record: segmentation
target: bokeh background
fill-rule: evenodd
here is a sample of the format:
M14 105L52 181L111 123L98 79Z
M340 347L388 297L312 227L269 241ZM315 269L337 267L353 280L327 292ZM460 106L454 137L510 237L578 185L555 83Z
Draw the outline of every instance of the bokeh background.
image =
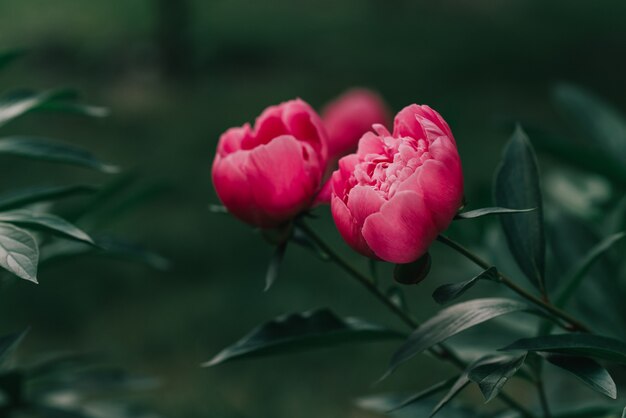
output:
M22 359L27 362L40 350L97 352L139 373L160 378L160 387L137 396L166 417L370 417L352 404L361 395L394 390L414 391L447 375L450 369L422 356L384 383L373 387L394 348L394 343L376 343L223 365L209 370L198 365L262 321L281 314L320 306L400 327L372 298L336 268L318 260L300 248L290 247L277 284L269 293L262 293L265 269L272 250L258 233L226 216L208 212L208 204L217 202L210 180L210 166L219 134L229 127L251 121L266 106L299 96L318 108L350 86L367 86L380 92L395 111L413 102L432 105L448 120L455 134L464 164L467 201L473 209L490 203L491 176L515 120L556 130L564 128L550 98L553 85L563 81L577 83L605 98L619 109L626 110L626 3L622 1L469 1L349 0L315 1L175 0L93 1L5 0L0 3L1 48L26 48L27 55L0 76L2 88L21 86L41 88L64 86L78 88L88 102L110 107L111 117L96 121L72 116L35 114L8 125L4 132L44 133L84 146L136 176L120 205L103 209L101 229L137 240L170 260L170 269L162 271L128 262L87 259L51 266L41 272L39 286L20 281L1 287L0 325L6 332L32 326ZM0 186L4 189L29 184L58 184L77 181L102 185L115 179L72 168L51 173L50 165L1 159ZM465 279L475 271L448 250L435 245L433 273L425 284L405 290L414 314L422 320L438 308L428 295L437 284ZM455 226L451 234L478 248L492 237L494 219ZM315 225L333 244L363 269L368 267L341 242L324 207ZM591 195L602 198L607 193L601 181L593 184ZM535 395L518 387L519 398L532 403ZM391 284L388 267L382 267L385 283ZM481 401L471 390L467 398ZM554 160L541 158L547 168Z

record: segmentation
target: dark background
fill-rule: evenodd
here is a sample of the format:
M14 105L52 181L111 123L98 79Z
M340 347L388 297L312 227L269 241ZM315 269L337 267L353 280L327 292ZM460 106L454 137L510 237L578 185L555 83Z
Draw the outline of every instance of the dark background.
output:
M385 367L394 343L362 345L201 369L197 366L260 322L282 313L326 306L343 315L355 315L400 327L373 299L336 268L315 259L300 248L289 248L277 285L267 294L262 293L264 272L271 249L256 232L226 216L208 213L208 204L217 202L210 182L210 166L219 134L229 127L253 120L266 106L299 96L317 108L351 86L367 86L380 92L395 111L410 103L428 104L439 111L451 125L463 158L467 200L473 208L490 203L490 179L515 120L557 129L562 125L550 100L552 85L563 80L581 85L626 110L626 1L422 1L344 0L322 1L165 0L139 1L6 0L0 3L0 39L2 48L24 47L29 54L0 76L1 88L26 86L35 88L76 87L88 102L108 106L113 114L103 121L48 114L31 115L6 127L4 131L51 135L80 145L138 175L135 191L152 197L101 228L142 242L172 261L171 269L164 272L125 262L88 259L53 266L41 272L39 286L24 282L6 284L1 288L0 325L7 331L33 326L21 358L28 363L40 350L101 352L132 370L161 378L161 387L138 398L170 417L366 417L351 402L360 395L393 390L414 391L449 374L450 369L422 355L383 384L371 387ZM29 184L55 184L73 181L103 184L112 178L77 169L52 170L50 165L1 159L0 186L4 189ZM474 271L448 250L435 245L433 274L423 286L406 289L414 314L422 320L437 309L429 296L436 284L467 279ZM452 234L477 248L486 241L493 219L456 226ZM320 209L316 227L360 267L368 266L340 241L325 208ZM519 386L519 398L534 403L534 394ZM467 396L481 402L473 388Z

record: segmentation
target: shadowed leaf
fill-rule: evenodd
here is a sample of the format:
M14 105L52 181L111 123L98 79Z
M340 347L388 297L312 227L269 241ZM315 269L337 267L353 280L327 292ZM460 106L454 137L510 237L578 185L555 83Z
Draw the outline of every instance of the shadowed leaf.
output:
M612 378L607 370L599 364L593 360L585 357L557 355L558 354L550 354L545 356L547 361L556 366L571 373L594 390L615 400L617 396L617 388Z
M39 255L38 247L34 238L28 232L13 225L5 223L0 223L0 266L19 277L23 279L37 283L37 267Z
M98 190L92 186L78 185L75 186L41 187L23 189L0 195L0 210L8 210L20 208L35 203L55 200L71 196L92 193Z
M93 240L83 231L74 225L57 216L47 213L40 213L24 210L18 211L0 212L0 222L5 222L28 228L31 227L48 231L67 238L94 245Z
M522 366L526 357L526 352L518 356L502 356L493 358L481 363L470 369L469 374L469 379L478 385L485 399L485 402L489 402L499 394L502 388L506 383Z
M445 284L437 288L432 295L434 300L439 304L444 304L463 295L466 291L472 287L480 280L497 280L498 276L497 268L491 267L471 279L463 282L450 284Z
M500 215L522 213L529 212L534 210L533 208L527 209L514 209L499 207L488 207L459 213L455 216L455 220L472 219L490 215Z

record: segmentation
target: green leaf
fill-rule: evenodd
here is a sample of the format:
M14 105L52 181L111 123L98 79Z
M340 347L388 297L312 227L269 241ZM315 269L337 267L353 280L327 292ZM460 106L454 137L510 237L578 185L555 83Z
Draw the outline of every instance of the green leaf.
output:
M5 124L14 119L39 108L45 104L61 98L65 98L68 94L68 90L56 90L52 91L47 91L38 93L21 91L22 92L13 92L0 98L0 126Z
M579 133L587 143L592 143L608 154L613 156L623 163L626 163L626 120L618 111L596 96L578 87L566 84L556 86L554 90L554 100L556 105L572 126L574 131Z
M395 281L401 284L410 285L417 284L424 280L430 272L432 261L430 254L426 253L414 262L403 264L395 264L393 275Z
M497 215L512 214L529 212L535 210L534 208L526 209L514 209L499 207L488 207L470 211L458 213L454 219L457 220L468 219L472 219L490 215Z
M65 258L83 255L95 255L141 263L157 270L167 270L170 266L170 261L158 254L148 250L141 246L135 243L117 238L107 237L93 237L95 242L95 246L75 241L58 241L47 245L42 248L41 263L45 263Z
M459 297L476 284L480 280L486 280L497 281L498 277L498 273L496 267L490 267L471 279L463 282L450 284L445 284L437 288L432 295L434 300L439 304L444 304Z
M8 357L15 349L21 342L28 332L30 330L26 329L26 330L5 335L0 337L0 366L4 365Z
M625 407L622 413L622 418L626 418L626 407Z
M567 334L549 335L531 338L526 338L518 340L510 345L501 349L503 351L511 351L518 350L586 356L602 359L621 364L626 364L626 343L612 338L588 334L571 333Z
M6 50L8 51L4 51L0 52L0 69L4 68L20 57L24 55L24 51L20 50Z
M279 269L283 259L287 246L287 240L282 243L277 245L274 253L270 261L266 275L264 292L268 291L276 280L278 276Z
M0 154L6 154L33 159L74 165L94 169L106 173L115 173L120 170L115 166L104 163L88 152L80 148L48 139L40 138L15 136L11 137L0 138Z
M27 280L37 283L37 266L39 254L37 243L33 237L28 232L13 225L4 223L0 223L0 266L21 278Z
M395 405L393 405L388 408L388 412L389 412L404 408L407 406L429 397L435 394L451 387L458 380L460 376L455 376L455 377L442 381L431 386L403 400Z
M47 213L40 213L24 210L16 210L18 211L0 212L0 222L4 222L20 226L38 228L54 233L67 238L93 245L95 245L92 239L83 231L74 225L57 216Z
M375 325L356 318L340 318L327 309L319 309L310 311L281 316L256 328L237 342L221 351L212 359L202 365L207 367L242 358L265 355L271 355L302 351L316 347L332 346L343 343L373 341L404 338L404 334Z
M612 378L607 370L595 361L587 357L569 356L553 354L545 355L546 360L550 363L558 367L571 373L593 389L598 392L613 399L617 398L617 388Z
M595 262L615 244L625 237L626 233L621 232L608 237L592 248L579 262L574 268L572 273L568 275L555 299L555 304L560 307L564 307L574 293L578 288Z
M493 358L481 363L470 369L469 374L469 379L478 385L485 399L485 402L489 402L499 394L502 388L506 383L522 366L526 357L526 353L516 356L501 356Z
M532 147L525 133L518 127L512 136L504 152L502 161L496 173L494 190L496 204L503 207L519 209L528 208L536 208L536 210L526 213L521 213L514 216L505 216L500 218L510 250L520 268L530 281L544 293L545 289L544 277L545 271L545 243L542 201L536 157Z
M455 397L467 386L470 382L467 371L460 375L446 394L436 405L430 413L429 417L433 417L435 415L451 401Z
M434 316L420 325L409 337L405 343L394 353L387 371L381 379L387 377L400 365L421 352L465 330L499 316L516 312L537 312L526 304L518 301L502 298L486 298L472 300L454 305L440 311Z
M39 187L24 189L0 195L0 210L8 210L20 208L31 204L46 201L50 201L72 196L91 193L95 192L97 189L91 186L78 185L76 186Z

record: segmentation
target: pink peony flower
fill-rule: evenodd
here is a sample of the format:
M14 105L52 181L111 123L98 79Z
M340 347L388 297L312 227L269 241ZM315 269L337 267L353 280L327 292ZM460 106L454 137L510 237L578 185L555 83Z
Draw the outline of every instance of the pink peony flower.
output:
M331 210L338 230L350 246L366 256L396 263L409 263L421 257L439 233L447 228L461 205L463 193L463 179L461 165L455 141L448 125L439 114L427 106L420 106L413 104L400 111L395 117L393 134L380 124L374 127L376 133L366 133L360 140L356 154L349 155L339 160L339 169L334 172L331 179Z
M329 156L332 161L356 150L359 140L366 132L371 131L373 124L381 124L388 127L391 119L390 111L380 96L374 92L364 88L356 88L346 92L325 106L322 112L322 117L329 136Z
M327 165L327 137L321 119L309 105L299 98L266 109L257 119L253 128L248 124L227 130L220 138L212 170L213 183L220 200L232 214L247 223L264 228L275 227L291 219L310 206L320 186Z

